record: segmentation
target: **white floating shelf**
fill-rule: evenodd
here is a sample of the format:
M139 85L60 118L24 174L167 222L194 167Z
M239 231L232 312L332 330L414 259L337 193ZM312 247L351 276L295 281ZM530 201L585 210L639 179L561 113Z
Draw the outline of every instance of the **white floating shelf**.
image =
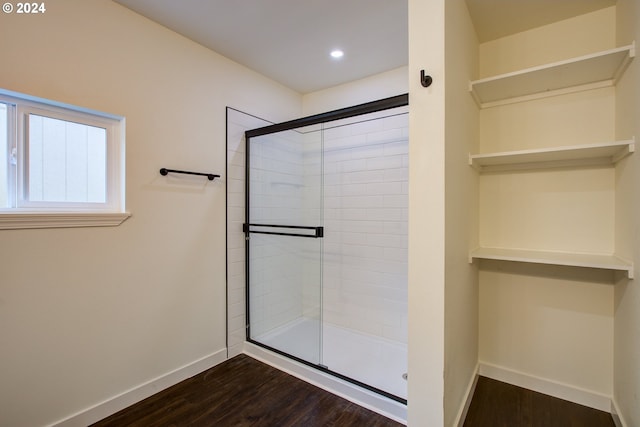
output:
M629 140L587 145L570 146L503 152L469 155L469 164L481 172L490 171L501 171L531 169L538 169L554 167L571 167L593 165L612 165L633 152L635 148L635 138Z
M575 253L512 249L482 247L471 252L469 262L473 262L474 259L483 259L509 261L553 265L605 269L626 272L628 279L633 279L633 264L625 261L614 255L608 255Z
M591 88L614 85L635 55L635 42L630 45L553 63L491 77L470 82L469 89L477 103L483 108L501 104L506 101L513 102L523 99L528 99L565 93Z

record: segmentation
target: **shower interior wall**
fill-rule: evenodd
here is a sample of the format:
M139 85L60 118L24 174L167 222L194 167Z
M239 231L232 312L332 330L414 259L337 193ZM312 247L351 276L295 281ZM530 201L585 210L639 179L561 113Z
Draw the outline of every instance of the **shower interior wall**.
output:
M227 275L227 345L228 357L233 357L242 353L246 335L246 317L245 236L242 230L245 219L245 172L246 150L244 135L245 131L270 124L270 122L232 108L227 108L226 138L227 142Z
M323 320L330 324L406 344L407 340L407 253L408 163L408 106L371 114L364 120L360 117L327 124L324 133L324 211L325 233L323 269Z
M321 134L314 128L298 129L262 136L254 139L250 147L251 179L250 217L252 223L292 225L302 226L309 225L316 226L320 224L320 185L316 182L321 178L319 156L313 153L319 151ZM252 235L250 274L252 284L250 297L251 311L251 336L256 337L302 318L317 318L320 310L319 291L319 241L299 238L275 238Z

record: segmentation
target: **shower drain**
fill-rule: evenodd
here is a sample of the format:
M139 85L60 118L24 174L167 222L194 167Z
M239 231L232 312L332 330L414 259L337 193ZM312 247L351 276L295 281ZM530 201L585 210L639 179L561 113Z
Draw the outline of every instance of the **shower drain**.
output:
M407 373L403 373L402 376L403 379L406 380L408 379L408 375Z

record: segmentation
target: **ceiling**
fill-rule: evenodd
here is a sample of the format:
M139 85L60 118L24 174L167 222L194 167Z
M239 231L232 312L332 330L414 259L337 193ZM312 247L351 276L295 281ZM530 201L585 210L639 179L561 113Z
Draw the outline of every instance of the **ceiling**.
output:
M274 80L301 93L308 93L408 65L407 0L194 0L113 0L140 14ZM615 4L615 0L466 0L480 41L483 42L592 11ZM329 54L335 47L344 50L344 57L339 60L332 59Z

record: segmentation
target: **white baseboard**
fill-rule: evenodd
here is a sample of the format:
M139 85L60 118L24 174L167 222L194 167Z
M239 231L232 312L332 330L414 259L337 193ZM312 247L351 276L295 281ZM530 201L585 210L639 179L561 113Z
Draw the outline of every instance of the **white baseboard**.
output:
M458 427L462 427L466 418L468 411L470 405L474 394L478 378L479 365L476 365L466 391L466 398L463 405L460 408L457 415L455 420L454 425Z
M521 387L579 404L603 411L610 412L612 407L612 397L588 390L543 378L537 377L491 364L479 362L479 375L487 377Z
M616 401L615 399L612 399L611 404L611 413L616 427L626 427L627 425L624 420L622 416Z
M242 343L228 347L228 358L230 359L238 355L243 353L244 347L244 342L242 342Z
M328 374L290 359L248 342L244 342L244 353L255 359L259 360L300 379L327 391L403 424L407 424L407 407L403 404Z
M193 376L198 374L226 360L227 349L225 348L156 378L142 384L102 402L52 424L51 427L84 427L107 417L150 396Z

